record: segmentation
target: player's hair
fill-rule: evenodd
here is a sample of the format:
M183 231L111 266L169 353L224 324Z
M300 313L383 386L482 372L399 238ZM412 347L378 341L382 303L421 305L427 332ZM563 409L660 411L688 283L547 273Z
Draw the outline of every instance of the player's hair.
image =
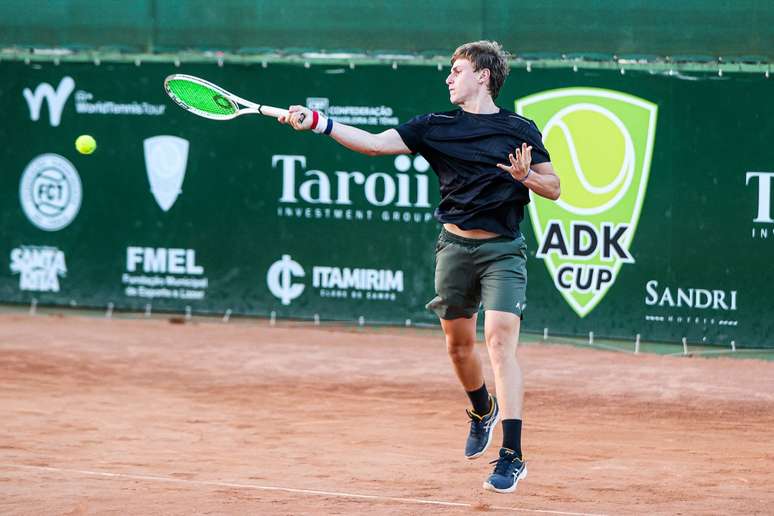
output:
M469 60L473 66L475 72L486 68L490 70L490 80L488 85L488 89L493 99L496 99L503 84L509 72L509 68L508 59L509 55L498 42L494 41L482 40L463 44L457 48L451 58L452 65L456 59L462 58Z

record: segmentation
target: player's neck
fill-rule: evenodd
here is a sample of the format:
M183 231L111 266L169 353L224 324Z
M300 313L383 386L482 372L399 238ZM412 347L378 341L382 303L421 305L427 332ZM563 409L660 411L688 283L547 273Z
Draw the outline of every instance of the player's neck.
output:
M487 93L467 100L460 104L460 108L469 113L476 114L493 114L499 112L499 109L494 102L491 96Z

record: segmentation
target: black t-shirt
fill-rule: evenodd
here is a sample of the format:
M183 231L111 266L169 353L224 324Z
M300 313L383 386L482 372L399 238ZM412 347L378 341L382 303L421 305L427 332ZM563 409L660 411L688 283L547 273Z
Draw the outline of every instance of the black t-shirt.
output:
M459 109L447 112L422 115L414 118L396 128L405 144L412 152L421 154L429 163L439 178L441 200L435 212L436 219L443 223L452 223L463 229L480 229L515 238L519 233L519 224L524 218L524 206L530 202L528 189L506 172L498 168L496 164L509 164L508 156L525 142L532 147L532 164L551 161L542 141L542 136L534 122L517 114L501 108L497 114L472 114Z

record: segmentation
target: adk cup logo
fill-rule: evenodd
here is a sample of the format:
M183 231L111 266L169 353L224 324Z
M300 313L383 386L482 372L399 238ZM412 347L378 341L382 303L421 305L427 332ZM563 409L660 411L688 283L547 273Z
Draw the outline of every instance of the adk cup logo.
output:
M44 154L35 158L28 164L23 173L20 181L19 194L22 208L25 214L32 223L39 228L46 231L56 231L68 226L77 215L81 206L82 192L80 177L72 163L62 156L55 154Z
M554 167L561 173L562 195L557 202L534 195L529 206L530 217L538 242L537 256L543 259L556 287L568 303L580 317L587 316L604 297L615 281L622 265L635 263L630 252L646 191L655 136L657 106L643 99L613 90L590 88L567 88L546 91L516 100L516 112L533 120L542 130L544 142L550 150Z

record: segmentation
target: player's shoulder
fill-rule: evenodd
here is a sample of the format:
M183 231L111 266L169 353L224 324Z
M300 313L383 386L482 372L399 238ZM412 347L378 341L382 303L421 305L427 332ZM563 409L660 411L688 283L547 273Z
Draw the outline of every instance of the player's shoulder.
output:
M431 118L440 119L454 119L459 118L462 110L458 108L456 109L447 111L430 113L427 116Z
M449 121L455 120L459 118L461 112L460 108L455 110L446 111L440 112L434 112L428 113L414 117L413 121L420 123L428 123L432 124L440 122Z
M540 132L534 121L528 118L503 108L500 108L500 114L502 115L502 119L509 125L514 128L521 131L527 130Z

